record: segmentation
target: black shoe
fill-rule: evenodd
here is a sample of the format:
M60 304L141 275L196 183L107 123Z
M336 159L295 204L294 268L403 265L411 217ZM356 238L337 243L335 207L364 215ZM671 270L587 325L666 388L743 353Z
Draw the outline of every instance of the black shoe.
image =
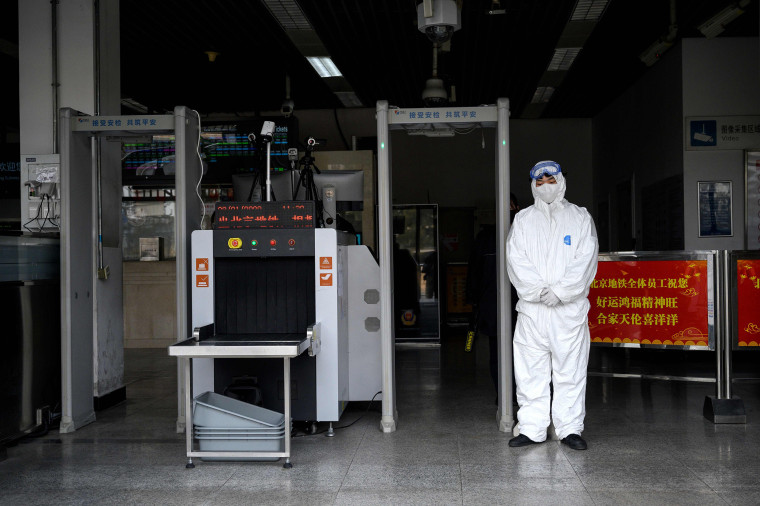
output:
M575 450L587 450L587 444L585 440L581 436L577 434L570 434L561 440L562 443L566 445Z
M521 447L530 445L535 444L539 444L539 442L534 441L522 434L519 435L509 440L508 446L513 447Z

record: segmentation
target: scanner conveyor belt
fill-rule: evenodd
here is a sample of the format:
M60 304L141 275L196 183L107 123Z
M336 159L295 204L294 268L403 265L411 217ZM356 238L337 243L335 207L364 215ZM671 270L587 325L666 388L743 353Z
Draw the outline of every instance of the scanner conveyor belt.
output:
M169 355L188 358L225 358L288 357L292 358L298 356L308 348L310 343L307 334L293 333L284 333L282 334L243 334L215 335L199 341L190 338L169 347Z

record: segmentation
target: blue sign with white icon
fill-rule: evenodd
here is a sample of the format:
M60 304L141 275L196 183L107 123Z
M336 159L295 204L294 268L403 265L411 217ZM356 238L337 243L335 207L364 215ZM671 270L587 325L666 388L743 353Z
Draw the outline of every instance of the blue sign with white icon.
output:
M717 120L699 120L690 122L690 134L689 138L691 146L716 146L717 142Z

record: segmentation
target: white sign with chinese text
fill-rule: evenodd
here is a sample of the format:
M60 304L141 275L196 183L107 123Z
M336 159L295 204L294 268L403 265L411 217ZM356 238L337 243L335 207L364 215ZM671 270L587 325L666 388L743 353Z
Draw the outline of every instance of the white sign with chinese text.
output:
M128 130L133 131L138 130L174 130L174 123L175 117L172 115L135 115L131 116L86 116L72 117L72 131L97 131Z
M389 110L389 124L415 124L438 123L472 123L497 122L497 108L494 106L483 106L481 107L460 107L428 108L424 107L416 108L398 108Z

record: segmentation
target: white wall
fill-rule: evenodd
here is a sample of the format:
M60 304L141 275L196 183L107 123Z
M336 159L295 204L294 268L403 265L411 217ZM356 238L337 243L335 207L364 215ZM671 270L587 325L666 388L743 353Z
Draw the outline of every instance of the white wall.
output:
M701 116L760 116L760 55L757 38L717 38L713 39L683 39L683 118ZM712 151L684 151L684 179L685 249L743 249L745 245L745 208L744 204L745 186L744 150L716 150ZM699 181L715 181L731 180L733 189L732 215L733 237L699 238L697 186ZM684 135L680 140L684 144Z
M103 396L123 385L123 346L120 227L121 207L121 185L120 150L118 144L105 142L103 148L102 208L105 266L109 266L112 276L106 281L95 280L93 286L95 309L93 317L95 323L94 396ZM54 109L52 22L51 3L47 0L19 0L19 84L20 154L45 154L55 152L57 113ZM58 108L70 108L88 114L94 114L96 105L96 78L94 31L94 8L92 0L64 0L57 3L58 71ZM101 45L100 50L100 113L106 115L120 114L119 5L117 0L100 0ZM97 213L95 189L92 195L81 196L93 201L93 214ZM97 230L92 230L93 251L97 240ZM89 167L78 167L89 172Z
M669 51L632 86L593 119L593 163L595 175L595 205L606 202L610 205L609 230L600 231L601 237L606 233L612 240L611 249L615 249L616 237L630 231L616 230L616 186L620 183L633 179L633 189L635 196L635 217L636 249L642 249L642 209L649 203L641 201L642 188L683 172L682 133L683 125L681 103L681 49L678 45ZM594 214L598 221L605 222L604 218Z

